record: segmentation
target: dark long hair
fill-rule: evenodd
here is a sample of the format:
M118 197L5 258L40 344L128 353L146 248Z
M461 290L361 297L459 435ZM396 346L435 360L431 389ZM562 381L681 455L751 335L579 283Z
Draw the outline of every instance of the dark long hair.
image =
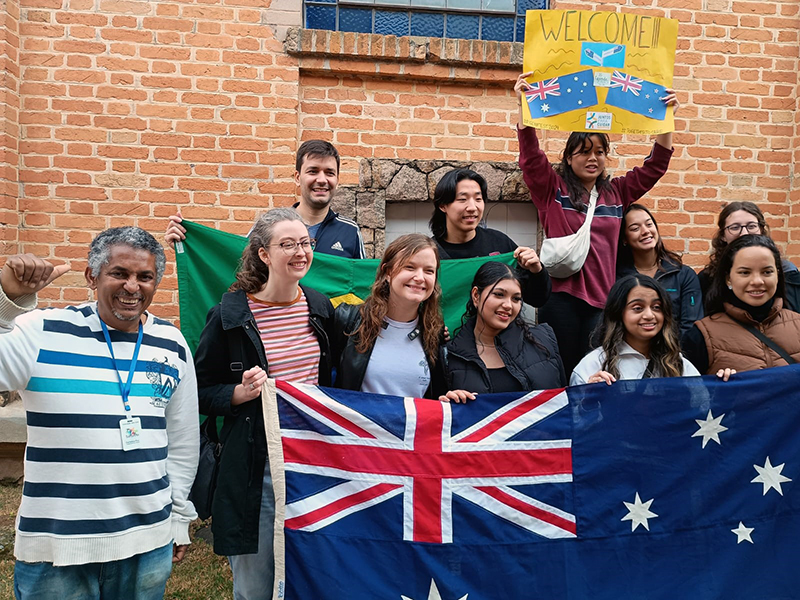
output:
M706 269L710 278L713 278L718 268L721 257L724 250L728 244L725 239L725 224L729 216L735 212L740 211L744 211L755 217L761 230L761 234L768 237L770 236L770 231L763 214L759 207L755 203L747 201L734 201L725 206L720 212L717 221L718 228L711 240L712 251Z
M478 173L469 169L461 168L452 170L443 176L435 188L434 197L434 210L429 222L429 226L434 238L441 240L445 238L447 234L446 216L440 207L448 205L454 201L456 197L458 182L465 180L471 180L477 182L480 188L483 199L487 200L488 193L486 180Z
M588 205L589 193L582 182L574 172L568 162L568 158L585 150L591 150L595 144L591 136L597 136L604 151L607 156L611 148L607 134L594 132L572 132L568 139L559 165L555 168L566 184L572 204L579 211ZM604 170L597 178L596 184L598 191L610 188L610 178Z
M236 275L236 279L228 291L242 290L247 293L255 293L261 290L267 282L269 275L269 270L267 266L261 259L258 253L261 248L267 248L271 243L274 233L275 226L279 223L285 221L298 221L302 223L302 219L295 209L286 207L279 207L270 210L259 217L256 221L248 237L248 243L243 252Z
M634 267L634 262L633 253L629 245L625 244L627 227L626 218L630 212L636 210L645 212L652 221L658 233L658 241L655 248L656 252L657 262L660 270L663 261L670 261L678 265L682 265L682 259L680 255L666 248L660 233L657 222L650 210L643 205L638 203L633 203L623 212L622 226L620 229L620 234L617 258L617 266L618 270L622 267Z
M433 365L436 361L444 325L440 308L441 290L438 280L440 261L436 242L423 234L407 234L396 239L387 247L377 270L370 294L360 308L362 322L353 334L357 336L358 342L356 346L357 353L369 352L383 328L384 318L388 315L390 294L389 278L419 252L429 248L433 250L436 260L437 276L432 295L421 304L419 311L419 326L421 333L422 345L428 360Z
M506 264L495 261L488 261L479 267L473 279L470 289L476 288L480 297L487 288L490 294L500 282L506 280L516 281L522 288L522 282L518 271ZM532 332L534 325L522 317L522 306L514 322L523 331L523 335L526 340L545 352L549 359L550 351L536 339ZM475 316L476 320L483 307L476 307L472 299L472 292L467 301L464 314L462 316L459 330L465 326L468 321ZM457 335L458 331L453 334Z
M780 252L772 239L763 235L746 235L738 238L725 246L721 253L718 266L706 297L705 304L706 314L710 315L724 311L724 303L729 299L732 292L727 288L727 280L730 274L737 253L744 248L755 247L764 247L771 251L775 259L778 282L774 298L785 298L785 283Z
M619 346L625 339L626 331L623 318L631 290L638 286L644 287L655 291L661 304L661 309L663 316L663 325L660 331L650 342L650 359L654 361L656 375L663 377L671 377L683 375L683 365L677 332L677 326L672 313L672 305L666 290L654 279L648 276L638 274L624 277L616 281L609 293L603 313L600 335L605 359L601 368L619 379Z

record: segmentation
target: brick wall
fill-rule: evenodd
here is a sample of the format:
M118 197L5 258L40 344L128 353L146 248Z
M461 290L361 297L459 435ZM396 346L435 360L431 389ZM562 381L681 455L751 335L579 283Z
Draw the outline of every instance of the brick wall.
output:
M2 149L0 218L6 250L15 247L72 263L73 271L45 295L52 304L87 299L83 276L87 243L97 231L112 225L135 224L161 234L167 216L180 206L185 217L243 233L260 209L294 201L293 156L301 140L319 136L334 142L343 154L342 185L357 186L360 158L433 159L514 162L516 106L510 87L521 67L521 45L301 31L300 0L143 1L139 0L20 0L6 0L3 30ZM723 203L736 199L756 200L766 211L775 236L794 259L800 258L800 178L792 177L800 160L800 68L800 3L794 1L685 0L632 1L609 4L644 13L675 18L681 21L675 85L684 104L677 120L676 153L670 171L649 197L672 248L689 253L688 264L703 265L716 214ZM615 140L614 168L623 169L638 163L650 148L648 139L632 136ZM175 279L171 267L156 300L160 315L176 317ZM563 145L564 134L545 133L545 146L554 161ZM602 8L608 5L558 3L557 8Z

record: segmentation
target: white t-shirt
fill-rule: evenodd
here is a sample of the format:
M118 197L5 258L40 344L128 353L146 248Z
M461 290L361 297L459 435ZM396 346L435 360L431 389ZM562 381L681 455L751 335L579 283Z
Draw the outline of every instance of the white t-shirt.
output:
M618 367L620 374L619 379L641 379L647 367L649 359L631 347L626 342L622 342L619 348L619 356ZM580 385L588 382L589 377L601 370L605 357L602 347L598 347L586 355L575 368L570 378L570 385ZM691 362L681 356L683 364L683 376L700 376L700 374Z
M430 383L431 377L427 360L423 349L421 333L411 340L408 335L417 327L418 319L405 323L385 318L386 327L381 332L376 340L366 371L361 388L363 392L402 396L423 397Z

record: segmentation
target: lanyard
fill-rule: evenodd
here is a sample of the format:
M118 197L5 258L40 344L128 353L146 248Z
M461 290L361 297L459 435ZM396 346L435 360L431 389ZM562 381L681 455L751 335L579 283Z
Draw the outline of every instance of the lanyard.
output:
M126 413L129 413L131 409L128 403L128 399L130 392L140 349L143 337L143 327L140 320L138 330L138 336L131 362L127 383L123 383L117 364L114 353L108 329L105 323L100 319L101 325L106 342L109 349L112 361L117 374L123 403Z

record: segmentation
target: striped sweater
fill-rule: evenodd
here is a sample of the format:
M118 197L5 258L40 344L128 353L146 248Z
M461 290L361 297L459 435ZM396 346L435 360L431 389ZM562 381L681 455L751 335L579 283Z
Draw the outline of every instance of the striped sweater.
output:
M118 379L101 329L96 302L62 309L30 310L35 303L35 296L19 297L16 304L0 293L0 389L19 390L26 411L28 441L24 462L25 482L16 524L15 558L25 562L46 562L61 566L120 560L170 544L189 544L188 525L197 515L187 497L197 469L199 440L196 378L192 358L181 332L169 323L147 313L142 343L129 400L132 416L141 418L141 448L123 452L119 422L125 417ZM137 335L109 329L121 377L126 381Z

